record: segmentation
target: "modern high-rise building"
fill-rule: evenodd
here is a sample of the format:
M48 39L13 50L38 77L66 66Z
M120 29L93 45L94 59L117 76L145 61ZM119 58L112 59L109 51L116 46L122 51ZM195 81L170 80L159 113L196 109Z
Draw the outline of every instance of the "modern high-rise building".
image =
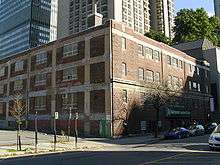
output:
M0 0L0 58L18 53L33 47L35 47L57 39L57 18L58 0Z
M103 15L103 23L109 19L113 19L119 22L122 22L132 28L136 31L140 33L147 33L150 29L149 0L99 0L97 7L97 12ZM58 38L59 38L75 33L86 30L87 28L87 18L92 12L93 0L63 0L59 2L58 27Z
M174 4L173 0L150 0L150 18L151 22L150 24L152 29L160 32L165 34L168 37L172 38L173 36L174 18Z
M99 0L98 3L97 12L103 15L103 23L109 19L113 19L119 22L123 22L124 23L135 30L136 32L143 33L149 32L150 28L163 33L168 37L172 37L172 30L174 23L174 5L173 0ZM87 19L88 15L92 13L92 6L93 0L63 0L59 1L58 28L58 38L64 37L77 32L83 31L87 29Z
M214 0L214 5L215 15L219 17L220 17L220 0Z

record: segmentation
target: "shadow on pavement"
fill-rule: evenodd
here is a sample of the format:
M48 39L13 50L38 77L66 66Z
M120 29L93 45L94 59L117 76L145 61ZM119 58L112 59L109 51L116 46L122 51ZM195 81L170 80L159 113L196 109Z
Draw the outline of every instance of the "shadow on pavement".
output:
M0 160L0 165L22 165L26 164L37 165L74 165L72 164L81 165L104 165L102 164L109 165L135 165L168 164L173 164L190 165L194 164L205 165L209 164L216 165L220 164L219 153L198 153L196 152L192 153L180 152L158 151L121 151L113 152L115 151L107 152L101 151L99 152L76 152L62 153L40 156L35 156L20 158L12 159Z

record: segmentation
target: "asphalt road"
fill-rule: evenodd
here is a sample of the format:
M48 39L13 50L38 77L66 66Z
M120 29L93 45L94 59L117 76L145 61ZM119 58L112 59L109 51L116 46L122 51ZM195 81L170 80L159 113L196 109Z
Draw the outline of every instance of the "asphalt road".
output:
M176 152L171 152L167 151L167 152L156 151L150 152L146 151L134 152L130 151L124 152L118 152L87 152L83 153L81 152L64 154L36 157L23 158L13 159L4 160L0 162L1 165L23 165L27 164L36 165L123 165L138 165L163 164L172 165L170 164L177 165L175 164L182 165L220 165L220 153L198 153Z
M10 159L0 160L0 165L23 165L27 164L36 165L152 165L214 165L220 165L220 151L213 152L208 150L207 143L208 135L204 136L194 137L191 138L178 140L170 140L162 141L156 144L140 144L128 146L118 151L98 152L77 152L57 154L44 156L28 157L24 158Z

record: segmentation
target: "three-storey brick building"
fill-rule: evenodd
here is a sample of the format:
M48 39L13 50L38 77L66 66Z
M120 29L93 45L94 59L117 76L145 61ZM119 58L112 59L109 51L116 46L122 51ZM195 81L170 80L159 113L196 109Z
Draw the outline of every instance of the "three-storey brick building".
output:
M185 91L176 107L182 110L171 109L168 114L165 109L161 114L162 127L167 128L176 123L181 121L198 120L205 122L209 113L209 67L203 62L195 59L178 50L145 37L120 23L110 20L104 24L70 36L1 60L0 63L0 112L1 126L13 123L13 118L10 113L10 106L13 102L10 97L18 92L22 92L27 106L27 115L29 122L28 127L33 129L35 111L38 111L39 128L49 131L52 126L52 117L55 111L60 113L57 122L57 129L66 131L69 112L70 107L79 113L79 120L78 122L80 134L98 136L102 134L113 136L121 134L123 127L123 121L115 121L115 117L123 111L118 105L128 106L130 101L134 98L141 100L147 91L146 83L159 82L167 78L171 84L177 82L181 83ZM155 122L155 111L152 109L140 109L130 125L131 132L139 132L144 123L148 131L153 131L150 129ZM75 124L72 120L71 127Z

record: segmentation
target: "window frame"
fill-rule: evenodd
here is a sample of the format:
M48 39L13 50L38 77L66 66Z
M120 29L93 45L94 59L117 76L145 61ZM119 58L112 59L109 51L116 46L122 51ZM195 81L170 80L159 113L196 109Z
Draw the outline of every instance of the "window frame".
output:
M15 62L15 72L20 71L22 71L24 68L24 61L22 60L18 60L20 61Z
M46 96L39 96L35 97L35 98L34 102L35 100L34 109L38 111L46 110ZM40 105L37 104L40 103Z
M48 58L47 55L48 57L47 51L43 51L35 54L36 60L36 64L38 65L46 63Z
M77 42L72 43L64 44L63 49L63 57L65 58L66 57L77 56L79 53L79 43ZM71 47L68 51L64 52L65 51L65 47L67 47L70 46Z
M143 82L144 78L144 69L142 68L138 68L138 80L142 80Z
M67 81L76 80L78 79L78 74L77 67L69 67L71 68L67 68L63 70L63 81ZM68 71L69 73L72 72L71 75L68 75ZM70 77L72 78L69 78Z
M15 91L20 90L24 89L23 88L23 80L22 79L20 80L15 80L14 83L14 89ZM20 83L21 84L18 83L19 81Z

